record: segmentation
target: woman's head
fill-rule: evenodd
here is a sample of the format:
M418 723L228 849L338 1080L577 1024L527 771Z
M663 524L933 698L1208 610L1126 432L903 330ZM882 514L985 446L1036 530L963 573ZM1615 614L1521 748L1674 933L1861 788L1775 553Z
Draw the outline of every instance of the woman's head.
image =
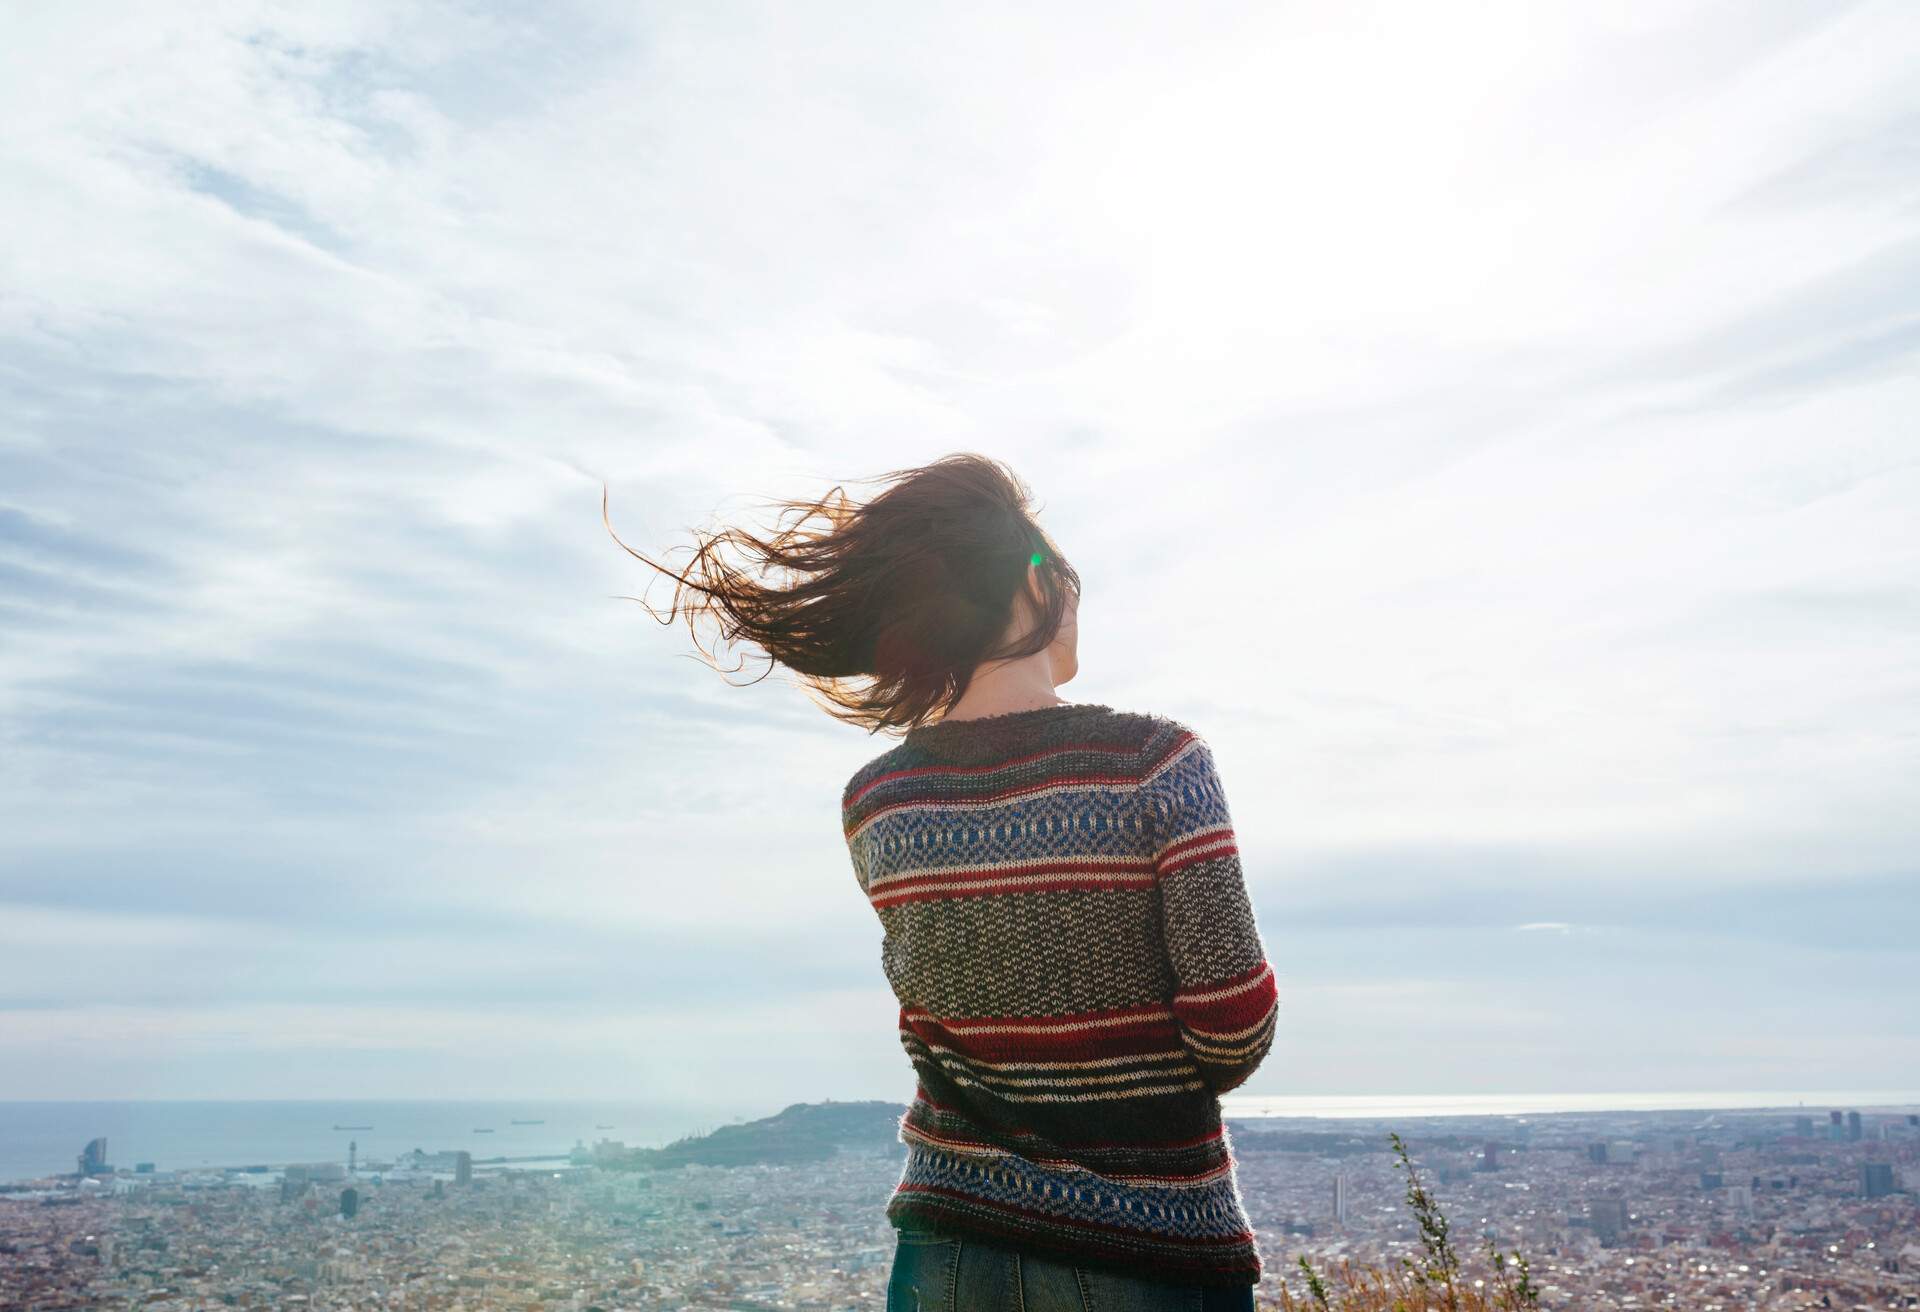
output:
M1064 683L1076 670L1078 575L1035 520L1026 486L1000 461L961 452L917 468L896 470L869 481L890 485L861 504L850 501L838 485L819 501L779 501L775 532L766 539L736 528L697 536L693 560L677 573L620 544L630 555L677 579L674 602L662 622L671 624L683 588L698 594L684 609L698 648L695 616L705 610L720 613L723 639L752 641L822 698L830 715L871 729L908 728L935 719L962 696L978 664L1050 652L1057 682ZM719 557L723 543L745 552L751 570L739 569ZM769 571L781 576L765 582L749 575ZM788 512L798 516L789 527L778 526Z

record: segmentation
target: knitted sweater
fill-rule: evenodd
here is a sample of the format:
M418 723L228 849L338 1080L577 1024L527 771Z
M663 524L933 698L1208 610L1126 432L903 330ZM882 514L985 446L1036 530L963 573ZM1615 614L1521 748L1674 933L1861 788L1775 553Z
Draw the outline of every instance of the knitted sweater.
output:
M1262 1260L1241 1198L1217 1095L1246 1081L1271 1048L1277 1011L1276 987L1245 888L1225 797L1207 744L1181 721L1094 704L1072 704L921 726L856 772L843 791L843 823L856 877L883 925L882 966L899 1000L899 1038L919 1078L898 1134L909 1151L886 1212L893 1226L953 1234L1084 1266L1190 1285L1257 1284Z

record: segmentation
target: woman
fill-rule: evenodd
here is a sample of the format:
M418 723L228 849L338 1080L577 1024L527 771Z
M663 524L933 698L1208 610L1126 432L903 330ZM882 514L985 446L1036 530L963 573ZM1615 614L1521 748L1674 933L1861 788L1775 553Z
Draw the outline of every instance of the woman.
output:
M842 794L843 825L855 876L883 925L882 966L899 1000L899 1039L919 1078L899 1131L907 1159L885 1212L898 1233L887 1297L888 1312L1115 1312L1151 1309L1249 1309L1263 1263L1241 1199L1217 1096L1247 1080L1271 1048L1277 1009L1276 986L1244 885L1227 804L1208 744L1180 720L1058 697L1076 673L1079 577L1033 518L1027 489L1000 463L962 453L883 477L893 485L861 506L843 496L787 504L801 519L766 541L736 529L707 538L677 582L699 594L692 608L724 611L727 638L748 638L798 675L835 718L903 736L852 776ZM792 579L775 588L718 559L718 545L731 542Z

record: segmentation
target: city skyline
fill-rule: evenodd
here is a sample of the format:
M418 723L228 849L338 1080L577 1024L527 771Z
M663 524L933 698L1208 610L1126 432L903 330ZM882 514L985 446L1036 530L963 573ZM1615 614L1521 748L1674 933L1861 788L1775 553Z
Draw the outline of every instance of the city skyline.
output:
M876 1207L902 1165L889 1104L873 1102L830 1117L771 1118L752 1149L692 1150L674 1163L605 1139L543 1163L477 1159L464 1150L406 1151L344 1167L336 1158L223 1170L120 1169L111 1175L49 1178L0 1193L0 1244L15 1260L0 1272L0 1294L52 1303L139 1297L157 1291L237 1303L339 1297L429 1307L516 1305L543 1296L592 1306L674 1307L722 1288L734 1306L837 1310L869 1306L882 1294L894 1232ZM1845 1117L1746 1111L1708 1117L1653 1111L1329 1121L1299 1117L1235 1122L1234 1137L1250 1219L1263 1259L1257 1307L1305 1284L1298 1258L1331 1279L1347 1263L1387 1279L1423 1253L1458 1269L1475 1290L1493 1277L1487 1246L1528 1262L1540 1298L1496 1307L1599 1308L1740 1306L1782 1312L1837 1306L1920 1305L1920 1243L1913 1242L1920 1115ZM1452 1258L1410 1215L1417 1209L1452 1220ZM1425 1201L1411 1194L1416 1169Z
M1920 11L1890 3L1542 5L1513 2L1465 12L1410 5L955 11L706 8L693 12L238 3L216 14L45 8L16 17L0 81L8 223L0 338L0 1099L529 1096L902 1100L911 1090L873 915L853 879L837 818L841 783L885 746L813 708L783 673L734 689L622 594L670 597L603 529L661 560L700 524L966 449L1008 459L1086 583L1074 699L1182 717L1214 746L1281 998L1273 1055L1244 1091L1277 1096L1920 1087L1911 1002L1920 949L1920 590L1919 376L1920 184L1910 145Z

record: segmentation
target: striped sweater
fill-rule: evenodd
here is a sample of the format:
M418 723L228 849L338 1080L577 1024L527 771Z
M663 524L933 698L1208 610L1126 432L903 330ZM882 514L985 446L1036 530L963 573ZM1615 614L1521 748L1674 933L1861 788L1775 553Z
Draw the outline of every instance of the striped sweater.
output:
M1217 1095L1246 1081L1271 1048L1277 1011L1276 986L1246 891L1225 796L1207 743L1179 720L1079 703L921 726L856 772L843 791L844 828L856 877L883 925L882 967L899 1000L899 1038L919 1078L898 1135L909 1151L886 1213L893 1226L956 1234L1085 1266L1191 1285L1257 1284L1262 1260L1241 1198Z

